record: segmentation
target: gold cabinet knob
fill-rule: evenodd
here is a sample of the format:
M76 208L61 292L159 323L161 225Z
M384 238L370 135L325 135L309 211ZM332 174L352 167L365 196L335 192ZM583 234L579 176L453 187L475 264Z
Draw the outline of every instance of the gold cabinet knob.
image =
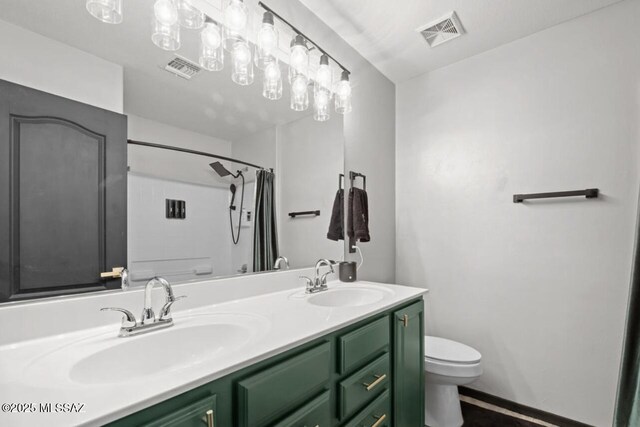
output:
M206 417L207 427L215 427L214 424L214 412L213 410L210 410L206 411Z

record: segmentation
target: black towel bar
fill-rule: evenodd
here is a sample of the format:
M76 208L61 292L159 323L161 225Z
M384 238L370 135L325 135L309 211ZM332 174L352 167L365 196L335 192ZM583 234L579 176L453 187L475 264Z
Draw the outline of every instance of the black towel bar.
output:
M320 216L320 210L315 210L313 211L307 211L291 212L288 214L291 218L295 218L298 216L305 216L307 215Z
M356 172L350 171L349 176L350 176L350 180L351 188L355 187L354 186L354 182L356 178L361 177L363 180L363 190L367 191L366 190L366 175Z
M521 194L517 194L513 195L513 203L521 203L525 200L532 199L551 198L568 197L583 196L587 198L597 198L599 195L599 189L595 188L590 188L592 189L569 191L553 192L541 193Z

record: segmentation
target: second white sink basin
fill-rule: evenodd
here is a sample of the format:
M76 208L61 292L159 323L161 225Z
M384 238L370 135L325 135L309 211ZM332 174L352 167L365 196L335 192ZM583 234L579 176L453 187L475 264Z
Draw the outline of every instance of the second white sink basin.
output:
M349 286L339 285L326 291L311 295L308 299L308 302L313 305L325 307L354 307L374 304L379 302L392 293L386 289L369 286Z

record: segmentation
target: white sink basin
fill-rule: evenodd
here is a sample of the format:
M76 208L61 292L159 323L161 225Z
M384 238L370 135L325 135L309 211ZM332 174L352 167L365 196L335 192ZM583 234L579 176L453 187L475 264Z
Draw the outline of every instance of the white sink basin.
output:
M348 286L339 285L326 291L311 295L308 299L308 303L318 306L327 307L356 307L374 304L379 302L387 296L391 296L391 291L383 288L379 288L371 286Z
M232 352L240 350L265 333L269 326L268 320L262 317L245 314L223 314L176 317L174 326L137 336L117 338L118 329L81 340L58 349L33 361L25 370L26 377L36 377L54 367L59 370L62 379L73 383L91 385L121 383L144 380L148 377L162 375L181 370L203 363L215 363L216 357L225 356Z

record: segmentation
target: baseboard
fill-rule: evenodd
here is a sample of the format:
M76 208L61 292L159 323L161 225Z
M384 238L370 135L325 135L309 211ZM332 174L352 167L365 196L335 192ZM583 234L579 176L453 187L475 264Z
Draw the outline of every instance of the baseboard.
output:
M459 394L469 397L521 414L527 416L543 421L563 427L594 427L589 425L541 410L523 405L515 402L480 391L461 386L459 389Z

